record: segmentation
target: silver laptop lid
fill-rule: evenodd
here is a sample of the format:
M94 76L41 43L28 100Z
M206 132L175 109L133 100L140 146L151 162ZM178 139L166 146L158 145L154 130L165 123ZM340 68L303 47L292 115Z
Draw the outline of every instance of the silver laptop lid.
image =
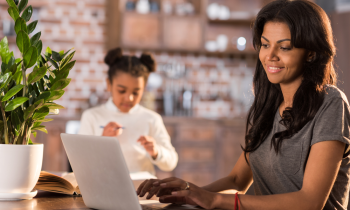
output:
M86 135L64 134L62 132L61 137L62 141L76 178L86 206L93 208L100 209L141 210L141 208L132 182L129 173L120 145L117 138L111 137L90 136Z

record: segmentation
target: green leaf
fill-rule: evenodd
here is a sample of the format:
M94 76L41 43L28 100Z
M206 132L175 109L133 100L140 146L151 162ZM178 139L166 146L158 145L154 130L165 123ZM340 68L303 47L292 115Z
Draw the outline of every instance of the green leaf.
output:
M37 25L38 21L39 20L36 20L32 22L27 26L28 32L28 34L32 33L35 29Z
M38 101L41 100L47 101L49 98L51 94L50 95L50 91L46 91L44 92L43 92L38 96L36 100Z
M60 68L61 67L62 68L69 62L70 62L75 54L75 51L74 51L71 53L66 57L62 60Z
M35 138L37 136L37 132L36 132L32 130L31 132Z
M6 104L5 109L6 113L7 112L11 111L15 109L19 106L21 105L28 100L30 100L26 97L18 97L14 99L13 100Z
M19 118L16 112L14 111L12 112L11 113L11 120L14 127L18 130L20 129L20 125L21 123Z
M28 0L21 0L20 4L18 5L19 13L21 13L27 5L28 4Z
M32 15L33 11L33 10L32 6L28 6L23 12L21 17L27 22L29 21Z
M36 42L34 46L37 48L38 54L39 55L41 55L42 47L42 41L40 40L37 42ZM39 59L42 57L40 56L38 59Z
M12 56L13 52L11 52L8 57L7 57L5 62L7 63L8 67L12 67L13 64L15 64L15 59L13 55Z
M49 108L50 109L64 109L66 108L58 104L51 102L46 102L44 105L44 106Z
M22 77L22 72L20 71L18 71L14 74L13 79L14 79L16 84L18 85L19 83L20 85L23 78Z
M12 75L16 73L17 69L17 64L13 64L10 68L7 69L9 70L4 73L11 72Z
M8 40L6 36L0 41L0 55L3 62L5 61L5 59L8 55L10 51L9 52Z
M16 3L12 0L6 0L7 4L11 7L13 7L17 9L17 7Z
M8 68L7 64L4 62L2 62L1 65L1 72L5 72Z
M60 62L62 59L59 53L54 51L52 51L52 59L57 62Z
M25 85L19 84L12 88L7 92L2 100L2 101L6 101L8 100L13 96L19 92L24 86Z
M17 45L21 53L23 54L29 49L30 45L30 40L28 34L24 31L20 30L17 35L16 42Z
M10 72L8 73L7 73L3 75L0 76L0 89L3 89L7 83L5 82L7 82L9 78L12 74Z
M19 17L19 13L17 7L12 7L12 6L8 8L8 12L10 16L11 16L14 21L16 21Z
M53 81L52 83L54 84L55 82L62 79L66 79L67 78L69 74L69 70L67 69L64 71L59 71L59 73L56 73L56 77Z
M44 119L39 119L35 121L37 122L48 122L53 121L53 119L47 118L42 118Z
M18 18L15 23L15 31L17 35L21 29L23 31L27 33L28 33L27 25L26 24L25 20L22 18Z
M24 115L24 121L25 121L30 118L33 114L35 110L36 106L35 107L35 102L34 104L30 106L26 109L25 109L24 113L23 117Z
M31 44L35 46L36 44L39 40L41 36L41 32L36 33L34 36L33 36L30 38Z
M51 90L51 91L64 89L70 82L71 80L71 78L67 78L69 79L61 79L55 82L52 86L50 90Z
M23 108L19 108L18 110L17 108L17 113L22 124L24 122L24 118L22 117L24 117L24 113L22 109Z
M38 89L39 87L40 92L44 92L45 91L44 87L44 83L45 83L43 78L39 80L36 84L38 84Z
M44 107L41 108L36 111L35 112L33 117L34 121L36 119L42 118L48 115L50 110L49 109L49 108L44 106Z
M34 120L34 123L32 127L36 127L41 125L41 122L37 122L37 120ZM42 119L44 118L40 118L38 119Z
M24 66L27 68L29 68L33 66L36 62L38 55L37 49L33 46L32 46L25 52L24 57Z
M47 46L46 51L46 53L52 55L52 51L49 46L48 48Z
M50 63L54 65L53 66L57 69L59 69L59 67L57 63L53 60L50 58L49 59Z
M41 92L38 87L37 83L35 83L34 82L33 87L35 91L37 96L38 96L42 93Z
M66 65L60 70L58 76L57 74L57 78L61 79L69 77L68 76L70 71L74 66L76 61L73 61L71 62Z
M43 78L47 71L46 67L44 65L43 67L36 69L32 70L34 71L30 73L28 77L28 83L31 84L38 81L42 78Z
M22 62L21 58L17 58L15 61L15 62L17 65L17 71L20 71L22 66L21 64Z
M28 140L28 145L34 145L34 144L30 138Z
M33 127L32 130L37 130L41 131L45 133L48 133L45 127L46 126L39 126L37 127Z
M51 93L49 98L46 100L51 101L56 100L62 97L65 92L64 90L55 90L57 91L53 91L49 92Z
M38 100L39 97L38 97L36 102L34 104L35 109L39 109L40 108L45 104L45 100L44 99L40 99Z
M49 78L51 83L53 83L55 78L57 77L55 76L57 72L57 70L52 71L48 70L48 71L50 75L50 77Z
M29 101L29 105L32 105L34 102L36 98L36 94L35 90L30 90Z

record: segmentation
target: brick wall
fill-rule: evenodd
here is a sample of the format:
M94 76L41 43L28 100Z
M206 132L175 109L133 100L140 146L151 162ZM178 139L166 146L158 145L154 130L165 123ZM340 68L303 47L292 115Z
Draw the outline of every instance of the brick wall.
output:
M77 61L69 76L72 80L71 84L67 87L65 95L57 102L67 108L60 111L60 117L79 117L83 111L92 105L89 100L92 96L99 100L94 105L105 102L109 95L106 91L105 81L107 73L107 66L102 62L105 54L106 26L107 21L106 8L107 0L42 0L42 5L35 3L36 9L32 19L39 19L38 30L42 31L43 50L48 46L54 51L67 50L73 47L76 51L75 57ZM170 77L166 69L159 68L158 74L163 77L163 85L156 89L148 89L157 102L154 106L148 106L164 114L163 99L163 91L167 88L166 84L171 84L174 91L180 93L186 87L190 87L193 94L192 116L203 117L231 117L244 115L248 107L252 95L249 91L249 84L252 78L254 59L253 55L226 58L221 58L213 56L182 54L171 54L164 52L156 52L155 57L161 67L170 64L179 64L185 66L186 70L185 74L178 78ZM7 12L6 4L0 4L0 37L3 37L3 21L11 19ZM15 54L18 58L19 53L15 45L15 37L9 37L11 50L15 50ZM139 55L142 52L129 52L125 52ZM247 93L242 96L242 92Z

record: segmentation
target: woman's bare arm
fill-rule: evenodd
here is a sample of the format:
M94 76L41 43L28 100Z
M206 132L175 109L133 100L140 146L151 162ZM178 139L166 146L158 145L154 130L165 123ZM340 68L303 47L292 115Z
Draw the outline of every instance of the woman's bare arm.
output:
M242 152L237 162L232 170L228 176L214 182L206 186L202 187L202 188L211 192L218 192L226 190L230 190L233 189L241 192L244 193L248 190L249 186L252 184L253 180L252 172L250 167L246 161L244 157L244 153ZM249 162L249 154L247 157Z
M343 151L344 153L345 144L338 141L325 141L314 144L311 148L305 171L302 189L299 191L290 193L261 196L241 195L239 197L241 201L241 208L246 210L255 209L263 210L264 209L274 210L281 209L287 210L292 209L314 209L321 210L325 204L328 198L338 173L342 159ZM233 209L235 200L233 195L229 195L219 194L215 200L215 207L225 209Z

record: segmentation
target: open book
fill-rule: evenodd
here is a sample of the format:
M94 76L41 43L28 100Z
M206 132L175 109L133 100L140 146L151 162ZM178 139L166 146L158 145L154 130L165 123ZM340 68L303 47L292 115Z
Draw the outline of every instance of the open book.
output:
M69 173L61 177L45 171L41 171L39 179L34 189L52 192L65 194L72 195L76 195L81 194L78 186L77 182L73 173Z
M52 192L65 194L72 195L81 195L78 184L74 175L74 173L70 173L66 174L61 177L45 171L41 171L39 179L34 189ZM143 181L143 180L150 179L156 179L156 177L148 172L138 172L134 173L130 173L130 176L136 189Z

